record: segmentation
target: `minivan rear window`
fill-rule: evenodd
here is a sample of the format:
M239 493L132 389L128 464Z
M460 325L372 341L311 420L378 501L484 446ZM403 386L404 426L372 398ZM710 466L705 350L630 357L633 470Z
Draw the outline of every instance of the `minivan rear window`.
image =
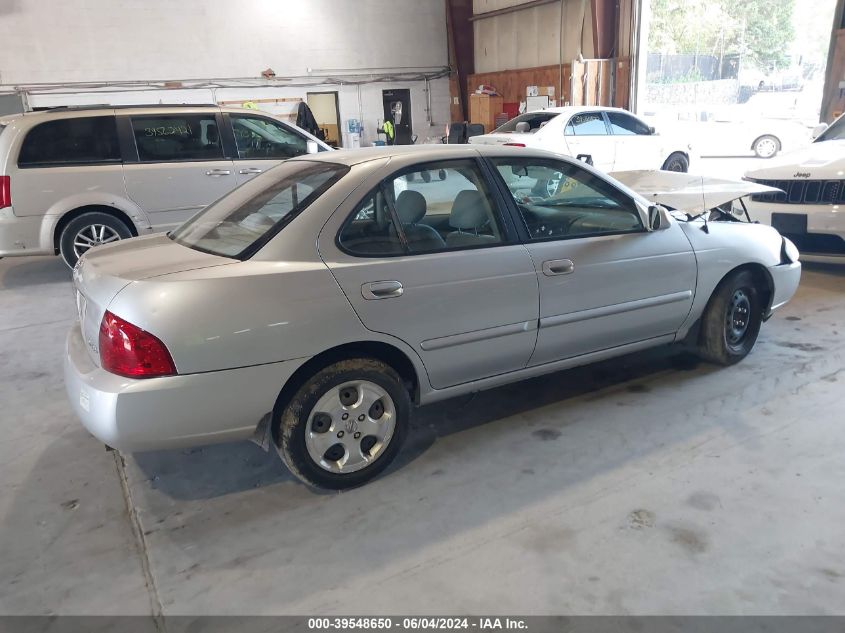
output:
M24 139L18 159L18 167L64 166L78 164L91 164L121 162L121 155L118 140L115 116L98 116L96 117L78 117L58 119L38 124L29 131Z
M332 163L298 160L283 163L266 174L211 205L173 231L169 236L176 242L202 252L238 259L248 259L349 171L349 167ZM250 187L257 187L256 193L244 201L236 194ZM240 201L233 205L233 200ZM268 181L271 174L274 178Z

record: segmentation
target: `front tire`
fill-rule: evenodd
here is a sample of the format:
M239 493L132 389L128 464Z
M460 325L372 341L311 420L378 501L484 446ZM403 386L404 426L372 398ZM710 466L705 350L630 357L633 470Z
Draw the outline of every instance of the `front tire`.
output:
M278 417L274 437L278 453L292 474L310 486L338 490L360 486L380 474L392 461L399 451L406 435L410 410L409 394L396 370L381 361L368 358L357 358L337 362L319 371L301 387Z
M662 166L662 170L686 173L689 168L689 160L682 152L675 152L668 157Z
M757 157L765 159L771 158L775 156L781 148L780 141L775 137L771 135L765 135L755 140L752 149Z
M733 273L721 282L712 296L702 317L701 335L699 349L700 356L708 361L725 366L737 363L750 353L757 339L761 327L763 310L761 294L758 289L754 276L747 270Z
M90 249L100 245L132 237L132 232L126 224L114 216L101 212L92 211L84 213L73 219L63 228L59 241L60 253L65 262L69 267L73 268L81 256Z

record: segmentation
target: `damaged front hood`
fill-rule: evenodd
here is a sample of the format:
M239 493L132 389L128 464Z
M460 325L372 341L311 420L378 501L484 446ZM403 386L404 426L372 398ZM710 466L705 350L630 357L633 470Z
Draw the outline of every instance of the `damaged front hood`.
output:
M631 171L612 172L609 175L645 198L650 202L690 213L694 215L720 206L742 197L759 193L780 193L779 189L751 182L699 176L685 173L659 170L635 170Z

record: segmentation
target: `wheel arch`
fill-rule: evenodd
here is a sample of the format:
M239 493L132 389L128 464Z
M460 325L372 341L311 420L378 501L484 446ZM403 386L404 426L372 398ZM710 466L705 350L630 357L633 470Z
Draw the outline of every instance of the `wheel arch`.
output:
M318 371L338 361L359 357L374 358L391 366L401 377L414 403L418 403L420 399L420 380L416 369L412 361L402 350L388 343L377 341L360 341L338 345L314 356L298 368L284 384L275 402L273 412L273 422L278 419L281 413L301 386ZM275 433L275 423L272 423L273 433Z
M725 273L716 285L708 301L708 306L718 290L728 277L742 271L749 271L754 277L757 287L763 294L763 318L768 318L772 301L774 296L774 282L772 277L766 266L759 263L749 262L737 266Z
M61 216L53 228L52 243L54 254L59 254L59 246L62 232L67 225L76 218L86 213L93 212L98 212L107 214L119 220L125 224L134 237L139 235L138 229L135 223L129 215L121 209L115 207L104 205L92 204L78 207L68 211Z

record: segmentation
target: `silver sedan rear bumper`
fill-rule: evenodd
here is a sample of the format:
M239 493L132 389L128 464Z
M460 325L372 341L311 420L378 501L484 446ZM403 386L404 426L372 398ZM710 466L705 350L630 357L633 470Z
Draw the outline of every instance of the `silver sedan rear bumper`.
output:
M66 389L74 410L90 433L109 446L128 452L183 447L251 438L262 417L272 410L280 390L302 361L294 360L251 367L214 372L137 380L122 377L103 370L92 363L78 323L68 333L64 369Z

